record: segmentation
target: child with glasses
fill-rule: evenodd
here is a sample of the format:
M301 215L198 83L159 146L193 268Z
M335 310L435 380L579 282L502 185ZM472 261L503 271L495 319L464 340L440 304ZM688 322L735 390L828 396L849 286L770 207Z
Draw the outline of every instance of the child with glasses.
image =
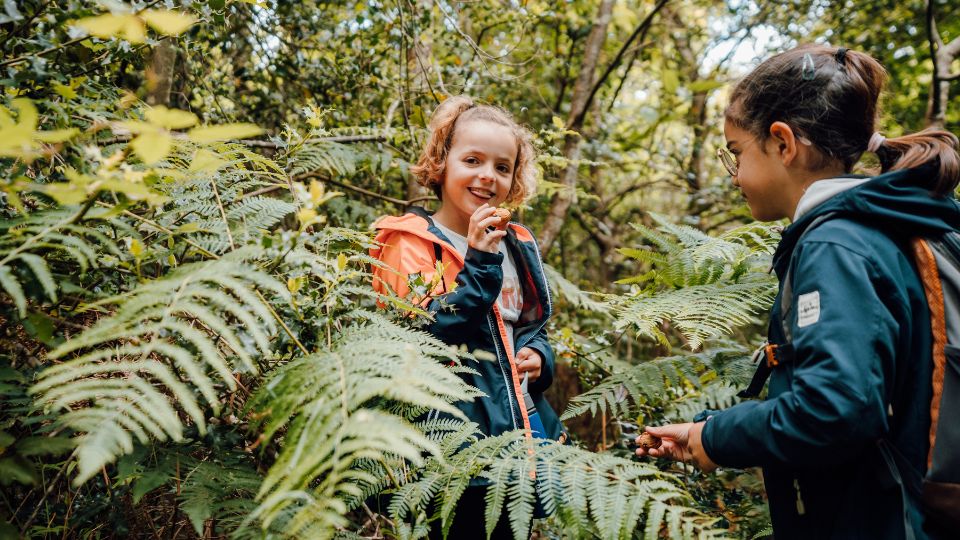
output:
M757 220L791 219L774 256L774 269L782 285L772 310L764 365L748 391L758 393L769 376L768 396L762 401L746 401L723 411L707 411L692 423L646 428L646 432L663 440L658 448L638 449L638 454L690 462L707 472L719 467L762 467L776 538L937 538L950 536L924 516L897 476L923 474L929 462L933 360L930 312L913 257L912 237L938 237L960 228L960 208L952 195L960 180L957 136L935 129L888 139L876 132L879 98L887 74L870 55L841 48L818 45L798 47L766 60L736 85L725 113L726 146L717 153ZM865 151L877 154L881 173L872 177L850 173ZM893 468L885 461L889 444L904 464Z

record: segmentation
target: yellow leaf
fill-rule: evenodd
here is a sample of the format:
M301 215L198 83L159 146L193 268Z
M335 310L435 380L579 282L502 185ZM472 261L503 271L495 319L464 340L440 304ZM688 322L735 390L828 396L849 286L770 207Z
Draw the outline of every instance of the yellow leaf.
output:
M554 127L560 130L561 130L565 129L565 125L564 121L560 118L556 116L552 116L552 123Z
M315 181L311 181L310 188L309 187L311 201L314 206L318 206L323 199L324 195L324 187L322 183L314 180Z
M301 289L304 281L301 277L292 277L287 279L287 285L288 289L291 293L295 293Z
M177 261L174 255L170 254L169 256L168 254L168 263L172 266L177 266Z
M297 214L298 219L302 226L304 226L317 217L317 212L315 210L308 208L302 208Z
M132 141L131 140L130 146L142 160L145 164L150 165L159 161L168 155L172 146L172 141L169 135L163 132L144 132Z
M227 161L219 158L218 155L208 150L200 149L196 153L189 167L189 172L210 172L218 170L221 167L228 163Z
M140 258L143 252L144 247L142 243L136 238L132 238L129 244L129 250L132 255L136 258Z
M35 140L48 143L62 142L71 138L80 132L78 128L70 128L68 129L55 130L49 131L35 132L34 137Z
M66 100L71 100L77 97L78 95L74 89L70 86L66 85L56 82L55 81L52 85L54 91Z
M176 228L173 232L180 234L185 234L200 231L200 224L195 222L190 222L182 225Z
M128 90L124 90L119 100L119 104L120 108L124 109L128 108L138 101L138 99L136 95Z
M199 143L208 143L233 139L242 139L262 134L264 130L255 124L245 123L238 123L213 126L204 126L191 129L188 133L188 137L192 140Z
M44 184L42 190L44 193L56 200L59 205L70 205L79 204L85 201L88 195L85 187L76 184L65 182L55 183Z
M347 258L345 254L341 253L340 253L337 258L337 266L338 270L342 272L346 267L348 259Z
M145 118L149 123L169 129L181 129L193 126L198 122L197 116L192 112L175 109L169 109L163 105L149 108L145 114Z
M139 201L159 202L163 197L154 192L147 186L141 183L112 179L104 179L97 185L101 189L124 194L128 199Z
M124 27L128 16L108 14L82 19L75 22L75 25L87 31L88 33L97 37L108 38L118 35Z
M120 122L120 126L128 130L132 133L137 134L148 132L157 131L156 127L149 123L138 120L130 120L126 121Z
M127 17L125 21L123 33L120 37L124 38L131 43L143 43L146 38L146 30L143 21L139 18L131 15Z
M104 14L99 16L86 18L76 21L76 25L95 37L105 38L117 37L125 39L133 43L143 43L145 39L145 28L142 20L135 16L127 14L127 15Z
M197 21L196 17L189 14L174 11L162 10L147 10L140 15L157 33L175 36L181 34Z
M18 120L18 124L23 125L31 131L35 131L38 123L38 114L36 109L28 98L18 98L13 100L13 106L19 111Z

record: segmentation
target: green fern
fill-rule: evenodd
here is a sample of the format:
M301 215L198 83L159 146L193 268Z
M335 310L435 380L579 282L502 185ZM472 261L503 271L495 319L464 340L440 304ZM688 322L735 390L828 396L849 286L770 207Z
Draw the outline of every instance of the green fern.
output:
M289 171L290 176L296 176L308 173L319 172L331 177L351 175L355 172L361 156L353 147L335 142L322 140L311 140L295 148L287 157L290 164Z
M298 359L280 368L255 396L249 407L267 414L260 427L263 439L271 438L281 427L287 429L284 448L264 480L258 496L260 505L252 517L269 527L281 520L285 536L330 537L335 529L346 524L345 512L364 494L362 486L376 483L378 478L357 467L362 462L398 458L415 465L423 462L423 455L439 454L438 445L403 418L372 406L381 401L404 403L409 407L431 408L457 417L463 414L450 404L455 400L476 398L481 394L463 382L444 362L458 362L458 353L426 333L402 328L371 314L378 324L359 324L349 327L337 339L333 349Z
M776 280L764 271L775 243L773 227L755 226L737 228L716 239L692 228L668 223L658 216L654 216L660 224L660 232L635 225L642 236L659 248L658 252L640 249L621 249L622 253L651 266L649 271L621 283L643 284L643 288L613 299L609 303L617 318L615 325L618 329L633 328L638 336L650 337L667 346L670 340L662 328L667 324L677 329L685 338L690 349L697 350L706 340L730 333L734 328L753 322L756 314L770 305L776 293Z
M716 521L692 507L692 499L683 489L679 480L649 464L626 460L605 454L598 454L548 441L533 443L519 431L482 439L464 448L454 447L440 458L431 458L416 478L403 485L394 493L390 509L391 516L398 524L414 518L406 530L412 531L432 501L440 508L439 517L446 531L453 517L454 503L470 478L483 478L491 482L487 489L485 516L488 536L502 512L507 510L514 538L524 538L530 526L537 497L546 511L562 522L565 531L581 538L588 530L603 538L631 538L638 526L658 534L675 530L688 531L690 536L721 537L725 531L712 529Z
M254 372L258 369L252 355L270 353L270 336L274 331L270 309L256 292L258 288L288 299L290 294L274 278L239 260L226 259L183 266L164 278L138 287L132 294L109 298L89 306L89 310L115 304L117 311L49 353L49 358L58 359L73 353L82 353L77 357L44 370L32 391L47 410L64 411L57 422L83 433L78 442L78 474L74 482L79 485L117 457L132 450L134 437L143 444L151 438L181 440L184 426L177 409L186 413L202 433L205 428L205 417L194 394L198 392L216 413L220 402L212 373L232 391L236 386L234 372Z
M95 227L72 224L75 212L49 211L34 214L18 220L0 222L0 286L13 300L21 317L25 317L27 310L27 292L23 284L37 283L45 296L56 303L58 286L49 264L65 259L78 266L82 275L92 268L99 267L104 251L118 258L123 257L114 240Z

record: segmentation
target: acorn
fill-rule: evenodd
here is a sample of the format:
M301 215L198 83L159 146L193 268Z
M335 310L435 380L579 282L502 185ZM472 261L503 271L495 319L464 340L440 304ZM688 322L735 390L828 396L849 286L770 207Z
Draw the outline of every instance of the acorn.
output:
M639 437L639 441L638 443L640 447L648 450L652 448L659 448L662 443L661 439L647 432L643 432Z
M510 220L512 215L509 209L503 208L496 208L494 215L500 218L500 222L493 226L498 230L505 230Z

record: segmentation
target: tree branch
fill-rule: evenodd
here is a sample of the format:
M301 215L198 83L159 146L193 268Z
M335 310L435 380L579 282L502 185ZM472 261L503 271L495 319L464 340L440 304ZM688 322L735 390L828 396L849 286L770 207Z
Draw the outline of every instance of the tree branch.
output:
M645 37L652 23L654 17L666 4L669 0L659 0L653 9L636 28L633 33L623 44L614 59L603 73L594 84L588 96L584 106L574 124L582 124L583 118L590 106L596 94L604 84L611 73L619 66L630 46L640 36Z

